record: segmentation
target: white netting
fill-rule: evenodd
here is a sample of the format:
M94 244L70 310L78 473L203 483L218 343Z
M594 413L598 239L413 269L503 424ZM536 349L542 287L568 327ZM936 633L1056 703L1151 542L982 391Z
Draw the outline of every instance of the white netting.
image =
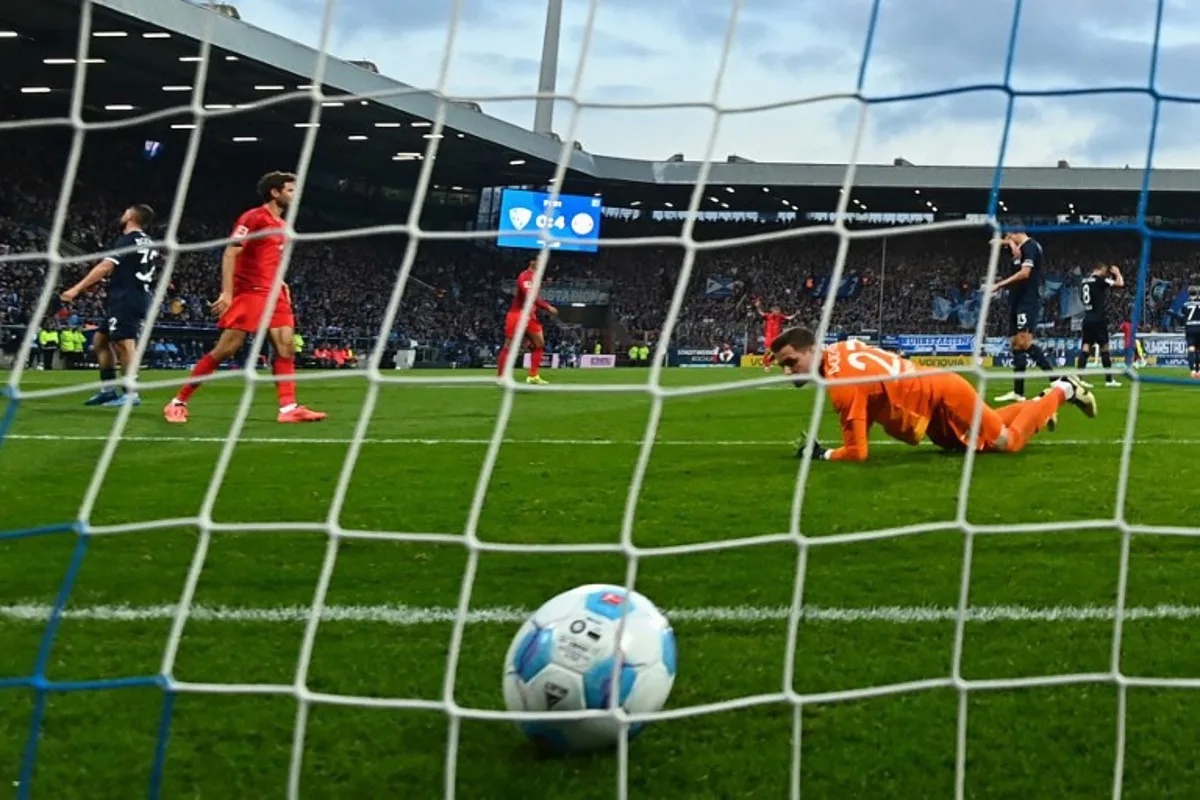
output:
M662 384L663 363L683 307L698 251L731 246L730 241L699 241L693 236L722 117L750 110L720 106L722 82L738 26L741 2L734 0L709 101L713 123L678 245L684 250L682 266L646 383L598 385L564 383L530 388L513 380L511 368L519 351L510 351L499 414L480 470L463 535L345 529L341 523L343 504L383 386L388 383L486 384L493 377L393 376L380 371L388 333L396 321L420 244L431 239L479 238L490 234L425 231L419 225L445 123L443 104L434 119L407 223L339 233L337 237L394 232L408 234L408 244L365 375L368 388L324 523L217 523L211 515L246 421L256 385L276 380L251 368L211 379L244 381L244 388L197 517L101 526L90 525L92 511L134 408L126 404L118 413L77 515L85 537L189 526L199 529L199 540L179 600L160 669L165 688L171 693L284 694L298 701L287 795L299 797L309 711L314 703L442 711L450 718L444 794L454 796L461 720L535 720L537 716L463 707L455 701L457 671L480 554L487 552L620 553L627 557L627 587L634 588L641 559L775 543L793 543L797 550L796 576L788 625L785 663L779 692L631 717L621 711L558 712L556 719L613 714L624 724L680 718L782 702L795 709L791 793L799 797L804 706L941 688L955 688L960 696L955 765L956 796L965 794L969 692L1086 683L1114 683L1119 689L1113 795L1121 795L1125 737L1125 688L1129 686L1192 687L1197 681L1124 677L1120 658L1131 534L1142 532L1196 534L1196 529L1139 527L1125 522L1126 495L1140 386L1134 384L1121 456L1116 512L1112 518L982 526L968 521L967 508L974 456L970 451L964 460L955 516L949 520L813 538L801 531L801 514L811 459L802 459L792 500L789 529L776 534L670 547L640 548L632 539L636 510L666 401L672 397L737 390L780 382L777 378L674 388ZM818 694L800 694L793 688L809 551L814 548L922 534L935 531L961 531L965 538L951 672L945 677ZM973 547L979 535L1116 528L1123 533L1110 670L1101 672L1000 680L966 680L962 674L963 639L969 612ZM626 498L619 541L611 544L514 545L480 540L477 528L518 391L645 393L652 402ZM323 694L308 689L309 666L341 543L348 538L466 545L468 555L445 672L441 701ZM328 546L313 597L293 683L278 685L190 683L173 679L176 658L214 533L252 530L322 531L328 534ZM70 119L73 138L49 241L49 271L33 318L42 318L59 286L67 210L87 131L102 126L84 121L81 110L94 7L90 0L82 4ZM245 112L205 110L203 97L212 46L208 37L201 46L190 106L195 123L163 243L169 254L152 306L161 309L179 253L212 248L225 242L181 243L177 236L206 121L217 114ZM840 242L829 285L838 286L853 239L972 227L972 222L937 223L898 230L852 230L845 225L858 156L871 104L863 101L834 224L740 239L738 245L789 237L835 234ZM311 106L299 164L296 200L287 214L290 229L299 210L322 114L322 82L337 0L326 0L316 63L307 97ZM552 185L555 195L564 181L581 110L596 105L579 102L599 0L590 0L573 86L561 98L573 104ZM34 391L21 391L22 376L36 332L31 326L9 378L9 394L14 401L84 391L79 384ZM463 1L454 1L435 94L445 97ZM623 741L617 753L617 796L628 796L629 753ZM836 292L827 292L816 336L820 342L832 315ZM267 318L263 319L246 363L255 364L262 349ZM814 436L825 402L819 392L808 428ZM147 352L152 326L146 325L136 345L139 358ZM279 295L291 254L290 244L272 292ZM50 622L56 625L70 587L70 577ZM1000 249L994 247L988 265L989 281L996 272ZM549 250L537 259L537 284L543 279ZM658 237L621 241L621 246L662 243ZM336 376L311 372L296 377L306 383ZM1014 47L1021 5L1017 3L1009 46ZM975 335L982 336L988 315L986 299ZM179 381L137 382L131 388L173 385ZM44 120L0 124L3 128L24 127ZM293 233L292 242L323 237ZM865 70L870 48L869 38L861 61ZM522 93L504 99L534 99Z

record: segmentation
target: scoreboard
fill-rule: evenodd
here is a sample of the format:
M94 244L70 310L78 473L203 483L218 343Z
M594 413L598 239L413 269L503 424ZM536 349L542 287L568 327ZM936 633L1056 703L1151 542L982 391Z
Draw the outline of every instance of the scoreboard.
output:
M547 193L505 188L502 192L497 246L504 247L535 249L550 248L565 251L596 252L600 231L602 199L596 196L564 195L553 197Z

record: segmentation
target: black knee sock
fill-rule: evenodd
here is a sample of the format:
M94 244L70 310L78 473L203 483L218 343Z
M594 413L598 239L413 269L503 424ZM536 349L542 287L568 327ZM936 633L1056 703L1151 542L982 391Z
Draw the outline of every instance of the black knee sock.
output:
M112 368L102 368L99 370L101 382L104 384L103 391L115 391L116 388L115 383L117 376L117 371Z
M1090 360L1090 353L1087 351L1081 350L1077 358L1077 368L1081 370L1086 369Z
M1029 347L1028 353L1034 363L1043 371L1052 372L1054 368L1044 351L1036 343Z
M1112 363L1112 358L1109 351L1101 351L1101 358L1102 364L1106 372L1105 374L1106 382L1113 382L1113 376L1111 371Z
M1200 350L1193 349L1189 349L1188 353L1189 355L1189 366L1191 371L1194 372L1200 371Z
M1028 362L1028 355L1026 351L1015 351L1013 355L1013 367L1015 372L1019 374L1025 372ZM1018 376L1014 378L1014 393L1024 397L1025 381L1023 377Z

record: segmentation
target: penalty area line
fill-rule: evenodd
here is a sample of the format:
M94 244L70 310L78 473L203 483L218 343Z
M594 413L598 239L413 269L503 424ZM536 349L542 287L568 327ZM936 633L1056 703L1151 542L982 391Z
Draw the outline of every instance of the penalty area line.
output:
M956 620L959 612L953 607L925 606L879 606L855 608L805 607L802 611L804 621L815 623L880 623L899 624L948 623ZM321 621L333 623L376 623L405 627L455 622L457 611L453 608L398 605L336 605L323 608ZM1111 606L1049 606L995 605L969 608L965 617L972 622L1112 622L1117 611ZM263 607L195 606L189 610L189 621L202 622L296 624L308 622L311 612L308 606ZM752 623L788 620L791 607L740 605L667 609L663 611L673 622ZM173 620L178 608L172 605L98 605L65 609L63 619L105 623L127 623ZM1127 620L1189 620L1200 618L1200 606L1160 605L1126 608L1123 617ZM506 606L470 610L466 621L473 624L519 624L528 618L533 609ZM54 609L46 603L0 604L0 620L15 623L45 623Z
M634 439L535 438L518 439L505 438L501 443L513 445L557 446L640 446L642 441ZM486 446L492 441L488 438L367 437L361 442L368 445L453 445ZM239 437L238 443L274 445L349 445L353 440L348 437L248 437ZM781 440L679 440L666 439L654 441L656 446L778 447L790 444ZM213 436L126 435L121 437L122 442L153 443L223 444L227 437ZM22 441L66 442L105 442L109 437L101 435L41 434L7 434L6 439ZM1034 447L1057 446L1121 446L1125 442L1120 439L1061 439L1048 436L1030 441L1029 445ZM1135 439L1133 445L1191 446L1200 445L1200 439L1167 438L1163 439ZM909 445L890 439L872 439L871 447Z

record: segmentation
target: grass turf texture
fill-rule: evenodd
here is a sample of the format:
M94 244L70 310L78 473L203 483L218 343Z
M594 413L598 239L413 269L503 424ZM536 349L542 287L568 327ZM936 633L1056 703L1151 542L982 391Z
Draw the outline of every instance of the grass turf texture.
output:
M365 392L365 380L353 378L300 385L301 400L331 414L320 426L278 426L272 386L260 387L213 512L216 521L246 523L245 532L215 534L195 602L213 612L187 623L174 674L179 681L291 684L304 631L299 608L310 603L327 544L323 533L255 532L263 522L324 522ZM963 534L946 531L810 549L804 601L821 610L800 626L793 689L805 695L949 676L955 627L950 610L959 602ZM814 392L783 386L668 399L637 509L634 543L649 548L786 532L796 468L788 442L806 426ZM1121 539L1115 528L976 537L969 599L984 617L966 627L962 674L969 680L1108 671ZM629 483L650 407L649 397L619 394L520 393L489 488L478 535L502 543L616 543ZM441 697L451 625L439 610L456 606L468 553L461 545L354 540L342 544L327 602L342 613L319 627L308 684L315 692L435 700ZM677 616L681 669L669 707L712 703L781 690L797 549L787 543L643 559L637 587ZM384 385L339 520L351 529L460 534L501 399L496 388ZM1117 687L1101 683L972 692L968 706L966 794L978 798L1109 796L1119 708ZM47 678L61 682L156 674L188 566L196 544L196 530L168 528L91 538L64 618L49 656ZM952 796L958 693L943 688L805 707L801 782L806 798ZM1112 516L1130 389L1100 390L1101 416L1094 421L1064 407L1060 429L1016 456L979 457L972 475L968 518L978 524L1068 521ZM775 703L657 723L630 746L630 797L742 798L786 796L793 754L791 705ZM297 704L289 696L185 694L177 696L162 783L165 798L278 797L284 792ZM304 797L438 797L442 792L449 722L441 712L316 704L309 717L302 784ZM169 392L148 392L115 455L91 521L99 525L196 516L242 390L237 381L206 385L192 402L192 423L169 427L158 414ZM47 699L32 796L100 800L145 794L164 693L154 687L53 693ZM22 401L0 453L0 529L13 530L72 520L117 412L81 407L82 394ZM815 464L805 495L801 527L812 537L953 519L963 458L895 445L874 447L868 465ZM466 628L454 695L462 706L499 709L502 655L516 627L512 607L532 608L562 589L585 582L625 582L626 559L616 554L523 554L484 552L470 599L480 619ZM1125 623L1121 667L1127 676L1184 677L1199 673L1200 551L1191 538L1137 535L1131 545L1128 606L1146 610ZM464 721L455 783L459 798L602 798L616 793L616 757L541 759L509 723ZM1185 387L1142 387L1126 514L1132 524L1194 526L1199 503L1191 492L1200 439L1191 438L1198 395ZM1190 690L1128 689L1125 797L1154 798L1200 796L1199 696ZM45 623L36 617L55 596L77 538L61 532L0 542L0 679L31 675ZM28 734L35 693L22 687L0 689L0 770L10 791ZM673 370L663 374L670 386L760 377L761 372ZM643 381L640 371L549 373L555 382ZM88 377L30 372L23 388L37 390ZM825 441L837 438L831 410L821 422Z

